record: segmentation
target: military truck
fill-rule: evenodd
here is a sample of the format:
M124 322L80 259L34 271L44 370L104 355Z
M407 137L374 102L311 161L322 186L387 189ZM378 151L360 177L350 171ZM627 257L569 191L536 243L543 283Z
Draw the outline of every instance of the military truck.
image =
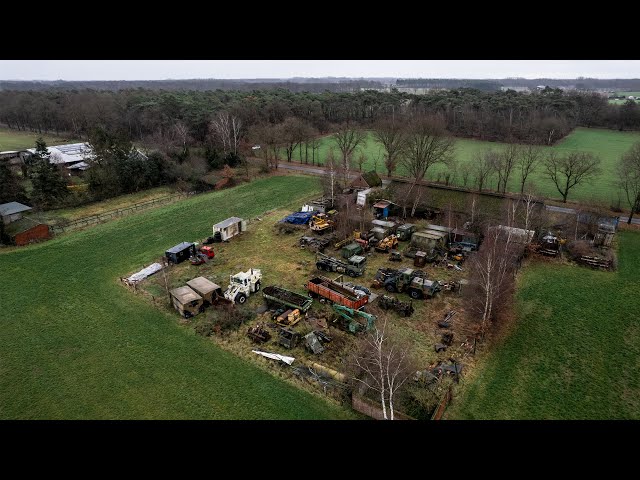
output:
M392 296L383 295L378 299L378 304L381 308L386 310L390 309L394 310L398 313L406 317L411 316L414 312L414 308L411 302L404 302Z
M397 228L396 233L399 241L406 241L410 240L412 235L416 231L416 226L413 224L406 224L401 225Z
M359 243L353 242L341 248L341 255L343 259L348 259L355 255L361 255L363 252L363 247Z
M427 274L423 271L406 268L395 271L390 274L386 268L385 277L383 284L387 291L392 293L401 292L407 292L413 299L432 298L441 288L439 282L427 279Z
M355 255L346 260L337 259L321 253L318 253L316 264L317 270L336 272L346 274L352 277L356 277L364 274L366 266L366 257L357 255Z
M224 293L224 297L234 303L244 304L250 294L259 291L262 277L261 270L257 269L251 269L245 272L240 272L234 275L230 275L230 284Z

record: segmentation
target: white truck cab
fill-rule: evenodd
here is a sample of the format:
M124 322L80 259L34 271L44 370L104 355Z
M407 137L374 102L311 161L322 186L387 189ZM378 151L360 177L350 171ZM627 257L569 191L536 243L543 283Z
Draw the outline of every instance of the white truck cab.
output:
M240 272L234 275L230 275L230 284L224 294L225 298L235 303L244 304L251 293L254 293L260 290L260 284L262 277L261 270L257 269L251 269L245 272Z

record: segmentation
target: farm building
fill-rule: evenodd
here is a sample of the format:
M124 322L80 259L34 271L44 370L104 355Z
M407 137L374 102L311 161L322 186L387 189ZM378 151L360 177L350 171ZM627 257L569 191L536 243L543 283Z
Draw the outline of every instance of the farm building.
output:
M178 312L186 318L194 316L201 312L203 309L203 298L188 286L183 286L170 291L173 306Z
M0 217L2 218L2 222L6 225L10 223L21 219L24 212L33 210L32 208L26 205L16 202L8 202L10 203L0 204Z
M246 221L238 217L231 217L221 222L213 225L213 233L215 236L216 232L220 232L221 240L224 241L246 230Z
M86 143L79 143L51 146L47 147L50 154L49 161L51 164L60 165L65 167L74 173L78 173L90 168L90 164L86 161L90 161L95 157L91 145ZM25 150L27 157L35 154L35 148ZM146 155L137 149L133 153L146 159Z
M364 190L372 188L381 186L382 182L378 174L374 171L369 171L371 172L362 173L351 182L350 187L351 188L359 190Z
M86 161L85 160L93 158L93 154L91 146L87 143L76 143L72 144L52 146L46 147L50 155L49 160L50 164L63 165L67 167ZM35 154L35 148L25 150L31 154Z
M47 224L41 223L29 218L21 218L23 219L16 220L5 226L5 234L9 236L11 242L18 246L26 245L35 241L48 239L51 237L49 227Z
M165 254L168 261L176 264L186 260L196 253L196 249L194 244L189 242L183 242L179 244L166 251Z
M400 207L396 204L388 200L380 200L373 205L374 216L378 219L384 219L391 215L395 215L398 211Z

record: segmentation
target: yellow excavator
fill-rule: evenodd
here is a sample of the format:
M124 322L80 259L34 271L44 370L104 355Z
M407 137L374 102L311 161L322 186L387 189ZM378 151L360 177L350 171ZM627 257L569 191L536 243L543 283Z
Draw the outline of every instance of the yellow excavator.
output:
M387 253L391 250L396 249L398 245L398 240L396 236L392 234L386 237L382 240L375 246L375 250L378 251Z
M325 231L330 230L335 226L335 222L329 218L326 214L322 213L318 213L312 217L309 223L311 230L319 233L323 233Z

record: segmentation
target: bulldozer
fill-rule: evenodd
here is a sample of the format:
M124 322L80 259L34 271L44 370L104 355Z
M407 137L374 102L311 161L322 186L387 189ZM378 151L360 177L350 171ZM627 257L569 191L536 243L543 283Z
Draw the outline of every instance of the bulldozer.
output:
M334 324L337 323L339 327L354 334L364 331L368 331L372 329L377 318L376 316L367 313L361 310L357 310L337 304L333 304L333 308L337 315L333 322ZM365 325L361 321L357 320L357 316L367 321Z
M327 214L323 213L318 213L312 217L309 223L311 230L318 233L323 233L334 228L335 222L329 218Z
M374 247L376 251L387 253L391 250L396 249L398 245L398 240L397 236L393 234L386 237L382 240L377 243Z

